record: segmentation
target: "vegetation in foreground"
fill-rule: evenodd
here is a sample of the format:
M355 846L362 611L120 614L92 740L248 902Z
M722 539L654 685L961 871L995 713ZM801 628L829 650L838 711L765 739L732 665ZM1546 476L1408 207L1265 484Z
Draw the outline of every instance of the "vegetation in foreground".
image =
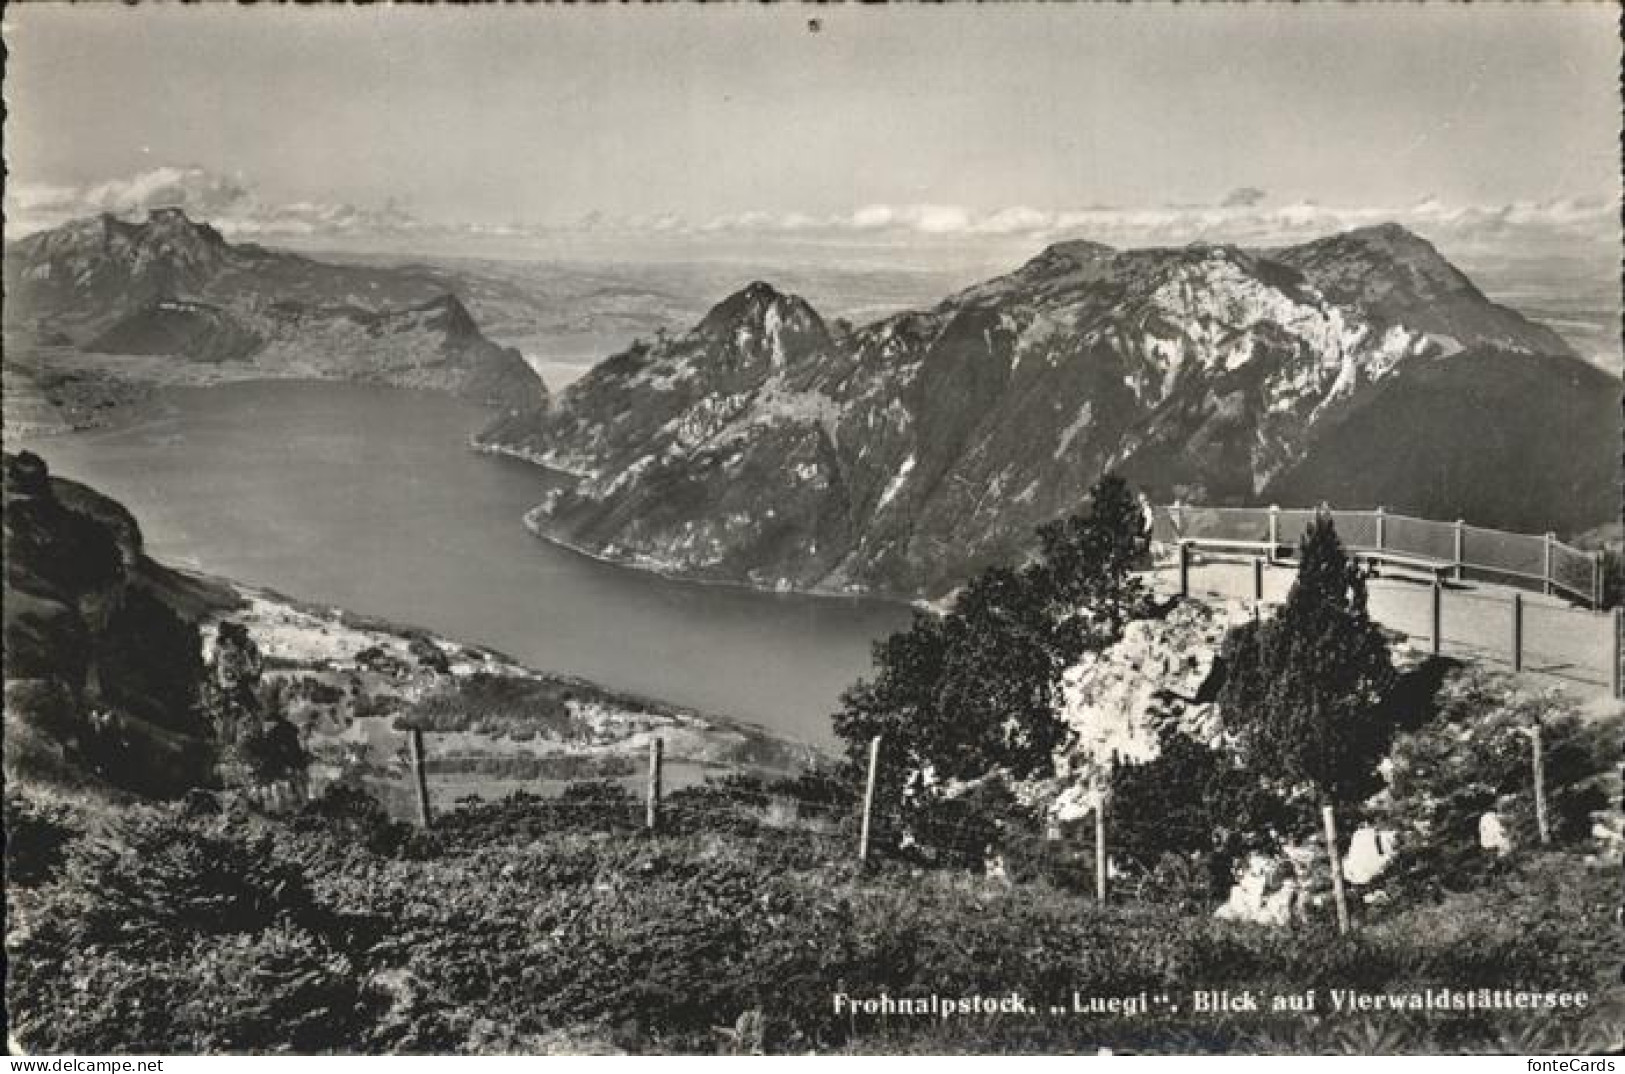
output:
M1375 992L1435 987L1580 990L1607 1004L1607 975L1625 956L1610 917L1618 878L1569 853L1530 853L1507 860L1473 889L1367 911L1359 931L1340 937L1326 919L1290 931L1214 921L1206 908L1131 897L1105 906L1043 875L1015 883L893 859L862 872L852 859L850 817L838 812L786 824L770 805L781 789L740 782L672 795L669 830L653 836L636 828L637 804L609 784L562 801L530 798L464 806L428 836L390 821L362 795L336 790L289 819L203 803L130 806L120 816L13 795L8 803L8 1002L15 1038L30 1051L94 1053L298 1052L775 1051L1582 1051L1614 1044L1601 1027L1622 1024L1604 1008L1544 1014L1339 1015L1329 1009L1332 987ZM1021 995L1041 1010L1085 996L1169 995L1176 1004L1198 989L1252 990L1261 997L1319 991L1319 1014L1180 1014L973 1016L944 1020L838 1013L833 997Z
M1218 699L1231 747L1202 743L1170 724L1158 759L1105 772L1118 815L1157 819L1113 828L1112 858L1126 871L1105 906L1084 894L1077 844L1043 837L1039 812L1013 793L1021 777L1042 775L1066 729L1053 722L1056 677L1069 660L1110 647L1131 617L1154 613L1128 574L1145 537L1125 488L1098 487L1094 514L1049 529L1038 561L976 579L950 612L880 646L880 676L850 692L838 725L855 747L876 732L892 740L876 824L877 861L856 864L856 767L769 784L741 777L670 794L656 833L642 828L641 805L613 782L579 783L562 797L463 803L424 833L391 820L358 786L342 782L288 816L259 813L249 792L195 793L162 805L93 783L64 798L30 771L7 797L8 1006L15 1040L26 1050L75 1053L976 1051L1575 1052L1620 1046L1622 938L1612 924L1618 873L1595 854L1589 820L1608 805L1600 775L1620 754L1619 721L1584 721L1557 697L1527 694L1505 677L1431 667L1423 690L1393 674L1331 535L1324 535L1325 594L1300 578L1301 609L1230 637L1231 678ZM1340 933L1323 902L1290 929L1217 921L1211 915L1242 853L1280 853L1314 827L1316 805L1402 832L1403 853L1379 886L1354 892L1355 931ZM287 765L274 721L264 721L252 649L222 631L205 697L249 780ZM1330 990L1406 994L1440 988L1586 993L1581 1010L1341 1014ZM835 998L958 999L1014 995L1032 1012L920 1017L853 1013ZM1526 756L1531 726L1544 731L1550 843L1535 849ZM1476 822L1489 809L1504 817L1520 850L1484 852ZM474 683L481 717L505 718L528 698ZM1146 1012L1070 1013L1075 996L1107 1001L1146 996ZM1250 996L1260 1010L1193 1010L1197 990ZM1290 698L1316 681L1352 686L1313 710ZM460 717L462 706L433 694L416 718ZM1312 994L1316 1010L1272 1010L1272 998ZM1333 773L1306 743L1328 743L1344 761ZM1304 654L1349 674L1304 676ZM1333 781L1347 766L1359 786Z

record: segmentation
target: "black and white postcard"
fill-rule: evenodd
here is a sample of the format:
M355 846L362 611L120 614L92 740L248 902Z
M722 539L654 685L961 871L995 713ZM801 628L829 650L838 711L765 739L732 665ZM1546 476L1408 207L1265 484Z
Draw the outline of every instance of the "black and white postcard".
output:
M1625 1049L1621 452L1620 7L1598 4L405 5L9 4L4 36L4 776L7 1048L29 1056L772 1054L1598 1054Z

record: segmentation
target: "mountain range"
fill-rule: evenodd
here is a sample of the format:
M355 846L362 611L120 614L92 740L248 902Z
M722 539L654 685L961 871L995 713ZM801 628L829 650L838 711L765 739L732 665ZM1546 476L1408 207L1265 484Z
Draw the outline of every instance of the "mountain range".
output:
M1089 485L1106 469L1122 473L1153 498L1219 504L1372 500L1396 510L1493 526L1569 532L1613 520L1619 381L1579 359L1558 333L1490 300L1426 240L1397 225L1380 225L1289 247L1250 250L1220 244L1124 251L1081 240L1053 245L1012 273L856 329L826 321L805 301L759 281L724 299L686 333L635 346L606 359L549 405L501 418L478 439L483 448L522 456L577 478L530 514L536 532L602 558L688 577L788 589L934 596L981 566L1021 555L1037 523L1077 510Z
M247 243L231 244L208 224L193 222L179 209L157 209L142 222L128 222L106 213L8 243L5 259L5 328L8 350L46 346L114 356L171 356L178 362L264 375L345 379L442 390L479 401L525 407L546 399L546 387L518 352L489 341L443 276L417 269L328 263Z

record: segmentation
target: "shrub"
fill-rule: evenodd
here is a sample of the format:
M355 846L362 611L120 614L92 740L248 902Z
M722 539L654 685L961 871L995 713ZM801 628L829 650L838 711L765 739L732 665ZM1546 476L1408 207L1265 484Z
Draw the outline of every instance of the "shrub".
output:
M400 853L416 833L410 825L392 819L381 804L363 787L351 783L337 782L326 787L320 795L304 804L289 822L298 831L322 831L339 840L363 846L373 853L390 856Z
M559 681L483 672L440 682L409 707L402 722L432 732L456 732L477 728L484 734L501 735L516 730L541 731L551 739L565 741L580 737L583 731L571 713L572 687Z
M161 1050L208 1053L349 1051L355 1048L357 1035L375 1019L382 998L365 990L356 966L346 955L334 951L310 931L282 921L252 935L227 935L200 940L185 956L185 965L193 981L173 1013L178 1034L186 1040L185 1048Z
M1159 755L1148 763L1115 765L1111 775L1111 847L1114 858L1145 877L1169 859L1199 858L1208 876L1209 895L1222 895L1230 887L1235 863L1254 851L1271 852L1278 849L1281 837L1311 831L1313 822L1304 803L1283 792L1275 782L1243 766L1234 756L1195 741L1169 725L1159 729Z
M48 1004L37 993L13 996L13 1012L23 1015L22 1038L32 1048L56 1052L201 1054L348 1051L382 1004L364 989L349 959L330 950L310 932L283 921L256 933L201 936L171 952L149 952L133 946L66 951Z
M81 839L71 847L57 889L72 905L65 907L70 937L80 943L129 944L150 952L166 950L182 936L257 932L284 918L307 923L320 917L303 871L275 856L269 837L262 832L233 831L225 819L185 819L175 808L139 812L114 824L110 832Z
M8 885L33 886L51 879L57 873L65 858L65 849L80 833L69 817L67 810L9 791L5 797L4 842L5 878Z
M1499 810L1510 823L1518 844L1536 843L1530 727L1541 725L1550 834L1556 846L1573 845L1588 837L1592 813L1609 805L1601 782L1620 755L1625 723L1619 716L1583 720L1564 696L1554 692L1531 693L1504 675L1473 670L1451 678L1440 693L1438 716L1419 728L1398 737L1391 752L1384 819L1400 830L1401 855L1394 869L1395 881L1407 889L1437 893L1473 886L1500 870L1494 855L1479 848L1478 823L1485 811Z

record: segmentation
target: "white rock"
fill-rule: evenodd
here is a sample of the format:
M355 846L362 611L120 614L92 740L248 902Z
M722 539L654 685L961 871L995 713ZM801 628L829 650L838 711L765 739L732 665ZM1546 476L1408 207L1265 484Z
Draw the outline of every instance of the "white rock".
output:
M1279 859L1256 853L1249 856L1226 901L1213 915L1219 919L1274 926L1286 926L1300 918L1301 889L1290 864Z
M1505 856L1514 849L1513 839L1499 813L1492 811L1483 814L1479 821L1479 842L1482 849L1493 851L1499 856Z
M1352 837L1349 850L1343 862L1343 872L1346 880L1354 884L1365 885L1376 879L1388 866L1397 850L1397 834L1390 830L1381 830L1365 825L1358 829Z

